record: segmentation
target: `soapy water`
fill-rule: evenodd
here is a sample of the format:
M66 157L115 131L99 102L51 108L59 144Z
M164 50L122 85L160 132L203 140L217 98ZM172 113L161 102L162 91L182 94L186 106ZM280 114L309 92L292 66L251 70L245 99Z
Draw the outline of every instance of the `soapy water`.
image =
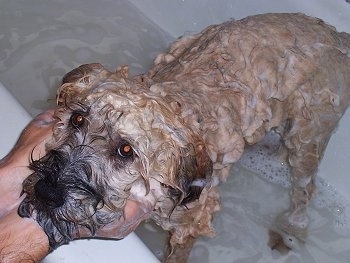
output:
M279 156L282 147L280 137L276 132L269 132L261 142L253 146L247 147L242 157L239 161L240 165L252 171L269 182L279 185L285 188L290 188L291 186L290 177L291 169L286 160ZM336 188L328 183L325 179L316 176L315 182L316 188L316 192L311 201L314 206L319 209L326 209L334 215L333 222L334 230L341 234L350 234L350 203L339 193L338 193Z
M238 163L244 167L250 170L255 172L262 177L268 181L283 186L281 187L289 188L291 187L290 178L290 168L286 160L284 160L282 156L278 156L282 149L280 138L278 134L274 132L269 132L262 141L258 143L253 146L248 146L245 150L243 155L240 159Z

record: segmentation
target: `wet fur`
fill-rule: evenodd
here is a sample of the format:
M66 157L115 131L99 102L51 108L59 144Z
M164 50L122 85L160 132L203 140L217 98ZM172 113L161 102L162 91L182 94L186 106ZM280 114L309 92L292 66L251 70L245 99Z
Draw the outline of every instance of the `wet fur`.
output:
M211 225L213 213L219 210L219 196L216 183L226 177L230 168L240 157L246 144L253 144L262 139L267 132L273 129L281 135L292 170L291 178L292 184L291 205L276 221L278 233L296 236L301 239L305 237L308 223L307 210L308 203L314 191L314 177L328 141L339 120L348 106L350 99L350 37L345 33L339 33L319 19L310 18L300 14L265 14L212 26L193 36L184 37L174 42L167 53L158 56L152 69L145 74L132 78L128 77L127 67L121 67L115 72L110 72L98 64L84 65L66 74L58 93L57 121L52 142L47 147L48 155L32 163L33 174L24 182L24 191L27 195L19 210L21 216L33 216L48 234L52 249L78 236L81 229L88 228L93 235L111 221L123 218L123 208L127 199L136 200L146 206L146 214L170 233L169 245L166 250L165 261L170 262L185 262L196 237L203 235L212 236L214 232ZM118 155L118 147L125 142L131 145L134 152L132 157L125 158ZM77 128L70 118L78 113L84 116L85 124ZM53 188L58 188L64 197L55 196ZM52 196L45 189L51 190Z

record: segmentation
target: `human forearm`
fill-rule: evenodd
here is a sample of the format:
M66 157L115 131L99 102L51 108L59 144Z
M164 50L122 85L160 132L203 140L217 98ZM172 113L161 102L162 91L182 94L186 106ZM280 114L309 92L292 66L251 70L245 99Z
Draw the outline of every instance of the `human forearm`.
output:
M49 248L48 238L42 229L33 220L19 217L16 210L13 210L5 216L1 218L0 223L0 262L5 263L27 263L38 262L44 258L48 254Z
M31 219L19 217L17 213L18 206L23 198L20 197L22 189L22 181L32 172L28 169L28 165L31 158L37 159L45 154L45 143L50 137L52 133L52 126L54 125L53 112L49 111L36 117L25 129L22 133L17 143L13 149L4 159L0 160L0 263L38 262L48 254L49 249L48 238L42 229L36 222Z

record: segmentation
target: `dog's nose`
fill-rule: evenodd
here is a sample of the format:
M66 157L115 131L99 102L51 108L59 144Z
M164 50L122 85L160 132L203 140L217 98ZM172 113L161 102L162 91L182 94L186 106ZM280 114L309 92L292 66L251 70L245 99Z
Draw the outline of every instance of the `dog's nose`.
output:
M47 205L53 208L61 207L64 203L64 193L62 188L58 185L55 186L51 183L44 179L40 179L35 185L34 188L36 197Z

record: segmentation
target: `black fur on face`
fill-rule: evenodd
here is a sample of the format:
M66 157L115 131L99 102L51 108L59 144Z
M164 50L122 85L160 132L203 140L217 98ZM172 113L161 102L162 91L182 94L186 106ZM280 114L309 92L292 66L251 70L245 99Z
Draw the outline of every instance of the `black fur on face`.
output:
M24 191L28 195L21 204L18 211L20 216L25 217L34 216L49 238L50 246L53 250L62 244L67 243L75 237L79 236L79 228L84 227L88 228L93 236L98 227L109 223L114 220L119 219L122 215L122 211L103 211L104 202L105 188L90 183L94 176L91 164L98 161L92 154L93 150L90 147L84 146L74 148L69 154L58 150L53 150L48 154L39 160L31 162L30 168L35 172L23 183Z
M98 122L89 119L87 109L72 110L69 118L61 124L65 126L57 147L53 147L45 156L38 160L32 160L29 168L34 172L23 182L23 191L27 195L17 211L21 217L33 217L43 229L48 236L51 250L80 236L79 231L83 228L87 228L93 236L99 228L115 220L119 220L123 215L123 206L128 193L124 191L118 191L109 180L113 180L109 175L122 173L134 158L132 148L127 141L116 135L111 135L107 127L108 121ZM137 177L128 179L134 181Z

